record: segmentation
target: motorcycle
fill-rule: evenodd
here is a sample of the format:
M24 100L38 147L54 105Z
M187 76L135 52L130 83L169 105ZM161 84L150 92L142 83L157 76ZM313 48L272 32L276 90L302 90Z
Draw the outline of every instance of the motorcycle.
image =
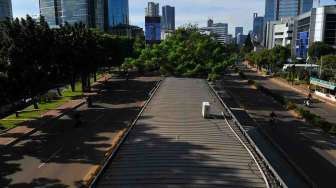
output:
M304 103L305 106L308 107L312 107L312 103L311 100L305 100Z

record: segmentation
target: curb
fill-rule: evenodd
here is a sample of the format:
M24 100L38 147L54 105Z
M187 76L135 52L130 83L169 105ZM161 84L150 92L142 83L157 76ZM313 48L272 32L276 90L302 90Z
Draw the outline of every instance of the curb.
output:
M164 79L159 81L158 82L154 88L149 92L150 97L142 107L140 111L136 117L128 127L118 132L114 137L112 141L112 147L108 148L105 154L105 158L101 161L101 163L98 168L93 167L94 173L92 173L90 169L90 172L83 178L86 178L86 181L82 181L84 187L87 187L94 188L98 180L107 167L116 155L121 146L125 141L129 135L131 131L135 126L136 123L144 111L147 107L149 103L155 95L157 91L160 87Z

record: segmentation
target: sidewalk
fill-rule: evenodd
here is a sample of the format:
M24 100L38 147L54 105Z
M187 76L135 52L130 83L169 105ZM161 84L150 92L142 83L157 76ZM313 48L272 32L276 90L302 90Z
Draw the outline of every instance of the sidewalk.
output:
M0 135L0 148L12 145L16 143L18 141L23 137L28 135L36 131L41 126L49 121L60 117L66 113L80 106L85 103L85 99L80 99L76 100L72 100L68 102L67 102L56 109L50 110L42 114L40 118L38 120L34 120L23 122L22 125L18 126L7 131L1 134ZM111 76L103 76L103 77L97 80L97 82L93 83L92 86L96 86L100 82L108 80Z

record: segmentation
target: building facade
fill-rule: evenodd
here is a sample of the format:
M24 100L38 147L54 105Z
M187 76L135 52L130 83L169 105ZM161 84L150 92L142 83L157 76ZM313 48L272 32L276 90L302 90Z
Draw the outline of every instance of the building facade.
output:
M266 0L265 5L265 22L272 21L276 20L276 6L277 0Z
M13 15L12 14L12 5L11 0L0 0L0 20L2 20L8 18L12 19Z
M208 19L207 23L207 27L212 27L214 23L215 22L211 19Z
M240 46L243 46L247 38L247 35L244 35L239 33L236 38L236 44Z
M266 0L265 5L265 23L269 21L279 20L284 17L294 17L306 12L310 11L312 9L314 4L316 4L318 0Z
M150 44L159 43L161 40L161 17L157 16L146 16L145 19L145 39L148 44Z
M243 34L243 27L235 27L235 36L236 38L238 34Z
M258 43L261 44L263 42L264 30L264 17L259 17L257 13L254 13L253 20L253 40Z
M175 7L174 7L167 5L162 7L162 30L167 31L174 31L175 29Z
M235 42L233 43L240 45L239 41L238 40L238 35L242 36L243 34L243 27L235 27L235 31L234 40Z
M155 17L159 16L159 3L149 2L148 3L148 4L145 10L146 16L149 17Z
M292 45L292 52L294 52L297 58L307 59L308 46L315 42L323 42L332 46L336 48L336 5L332 5L330 6L325 6L314 8L309 12L300 15L295 18L294 27L294 31L293 36L296 40Z
M107 3L107 16L108 28L110 29L118 25L129 25L129 4L128 0L108 0Z
M292 44L293 37L294 23L294 19L292 18L286 17L288 18L283 18L279 21L271 21L267 23L266 32L265 43L266 43L265 47L269 49L273 48L276 46L281 46L285 47Z
M208 33L207 32L215 35L216 40L222 44L226 44L231 43L231 40L228 35L228 24L226 23L214 23L213 22L212 27L205 27L200 29L201 32L206 33Z
M114 27L118 25L129 25L129 9L128 0L39 0L40 11L40 15L45 17L46 20L51 27L56 27L62 25L66 23L72 24L81 22L89 27L93 28L97 28L103 30L110 30Z

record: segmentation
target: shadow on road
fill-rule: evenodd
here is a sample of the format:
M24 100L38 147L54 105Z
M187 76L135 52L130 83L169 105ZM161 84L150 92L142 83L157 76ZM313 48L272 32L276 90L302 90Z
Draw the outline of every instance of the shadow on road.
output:
M97 91L97 95L93 97L94 108L87 108L85 104L76 110L68 113L62 117L45 125L36 132L14 145L6 148L1 149L0 162L0 187L11 187L15 188L28 187L64 187L73 186L85 176L90 166L99 164L103 158L107 149L111 146L113 137L117 132L127 127L131 121L135 118L141 106L148 97L148 93L152 90L159 78L139 78L132 80L113 79L113 81L103 82L92 89ZM81 128L75 128L74 114L80 112L82 118L83 124ZM36 121L31 124L33 128L35 123L40 123Z

